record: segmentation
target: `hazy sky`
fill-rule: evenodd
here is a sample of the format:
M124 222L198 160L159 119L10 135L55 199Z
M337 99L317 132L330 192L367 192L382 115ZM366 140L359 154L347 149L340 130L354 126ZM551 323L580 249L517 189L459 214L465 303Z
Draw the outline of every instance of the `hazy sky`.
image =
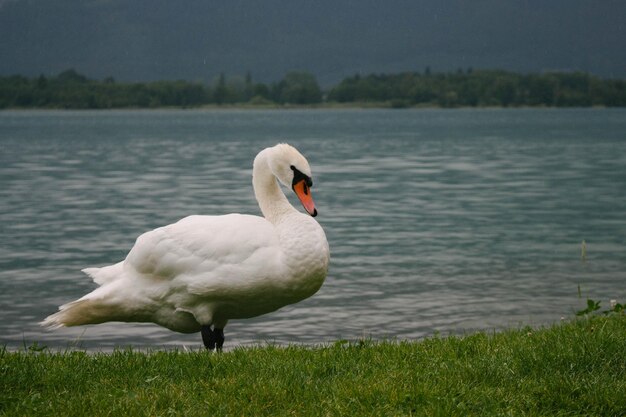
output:
M626 3L622 0L338 0L224 0L0 0L0 74L53 75L71 67L92 78L112 76L120 80L146 81L160 79L212 80L219 72L241 76L250 70L254 79L266 82L279 80L289 70L298 69L313 72L324 85L356 73L422 71L427 65L434 71L445 71L471 67L532 72L548 70L583 70L607 77L626 77Z

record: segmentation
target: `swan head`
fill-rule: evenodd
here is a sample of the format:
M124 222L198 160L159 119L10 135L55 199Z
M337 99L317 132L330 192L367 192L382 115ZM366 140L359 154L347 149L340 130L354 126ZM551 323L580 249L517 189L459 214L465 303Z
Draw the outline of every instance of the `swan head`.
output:
M285 187L290 188L294 191L306 211L314 217L318 214L312 197L310 188L312 187L311 170L308 162L302 154L292 146L287 144L279 144L269 149L272 151L268 160L268 164L272 172L276 177Z

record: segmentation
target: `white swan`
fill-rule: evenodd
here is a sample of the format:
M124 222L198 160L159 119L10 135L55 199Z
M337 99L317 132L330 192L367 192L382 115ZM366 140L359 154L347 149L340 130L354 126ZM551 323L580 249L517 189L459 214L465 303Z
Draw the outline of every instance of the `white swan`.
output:
M286 305L298 302L316 293L326 278L329 261L329 248L323 229L311 216L316 216L317 212L310 193L311 171L307 161L292 145L281 144L262 150L255 158L253 168L253 185L256 197L264 217L236 214L217 216L189 216L173 224L150 231L140 236L124 261L101 268L89 268L82 270L101 286L76 301L62 305L58 312L47 317L41 324L51 328L101 323L111 321L134 322L152 322L177 332L188 333L201 331L204 344L207 349L221 348L224 340L223 329L229 320L253 317L274 311ZM285 197L276 179L294 190L310 217L296 210Z

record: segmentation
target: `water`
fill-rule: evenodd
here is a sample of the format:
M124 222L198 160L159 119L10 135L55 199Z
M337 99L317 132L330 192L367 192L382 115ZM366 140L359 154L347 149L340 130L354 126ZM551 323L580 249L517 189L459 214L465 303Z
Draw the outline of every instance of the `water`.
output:
M571 318L588 298L626 302L626 109L579 109L575 110L464 110L114 111L96 112L42 111L0 111L0 344L16 348L36 342L57 348L77 345L96 350L129 345L137 347L200 347L200 335L181 335L151 324L107 324L47 332L36 324L62 304L77 298L96 287L79 269L110 264L122 260L140 233L192 214L258 213L251 185L251 163L258 150L284 140L299 148L310 161L314 175L314 195L332 252L330 274L319 293L304 302L255 319L231 322L226 328L227 346L266 342L312 344L359 337L415 339L438 333L445 334L558 322L562 317ZM581 241L587 244L586 262L581 261Z

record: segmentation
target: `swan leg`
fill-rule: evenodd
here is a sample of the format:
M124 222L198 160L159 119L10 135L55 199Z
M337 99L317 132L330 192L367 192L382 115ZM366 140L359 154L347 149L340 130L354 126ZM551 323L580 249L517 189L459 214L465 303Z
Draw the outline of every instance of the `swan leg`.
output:
M206 349L210 350L214 350L215 349L216 341L216 337L215 332L210 328L212 327L205 325L201 326L201 334L203 342L204 345Z
M202 338L205 348L209 350L213 350L217 348L217 351L221 351L224 343L224 334L223 329L211 329L211 326L205 325L201 327L201 332Z
M224 333L223 329L214 328L214 332L215 336L216 347L218 351L221 351L224 343L225 338L224 337Z

